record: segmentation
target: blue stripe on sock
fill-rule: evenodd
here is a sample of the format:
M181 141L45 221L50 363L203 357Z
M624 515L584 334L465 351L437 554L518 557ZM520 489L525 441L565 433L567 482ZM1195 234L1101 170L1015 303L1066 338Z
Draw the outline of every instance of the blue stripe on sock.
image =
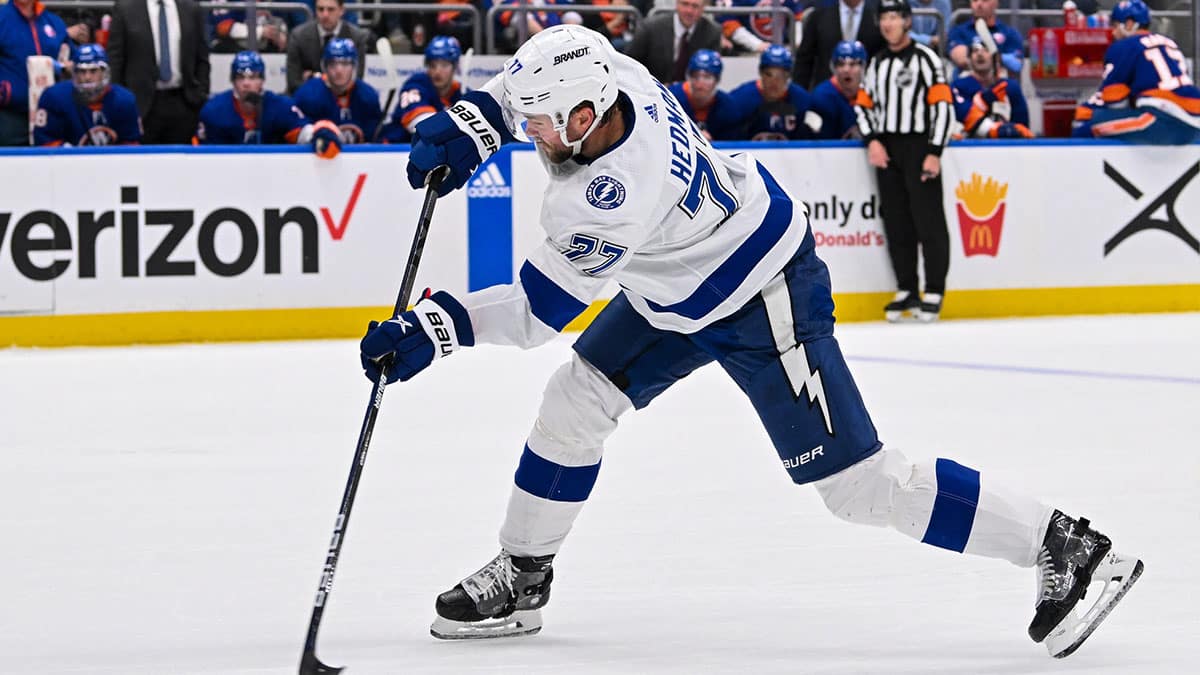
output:
M965 548L971 532L978 502L980 490L979 472L946 459L938 458L936 464L937 493L928 527L921 542L961 553Z
M516 485L523 490L535 496L554 501L571 502L581 502L587 499L594 485L599 471L600 463L588 466L572 467L563 466L541 457L535 453L526 444L514 478Z

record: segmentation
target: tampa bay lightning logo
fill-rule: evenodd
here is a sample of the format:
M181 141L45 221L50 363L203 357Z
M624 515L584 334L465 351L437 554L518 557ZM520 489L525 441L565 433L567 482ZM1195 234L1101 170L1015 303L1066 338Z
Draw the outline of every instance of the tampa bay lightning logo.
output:
M626 194L625 187L617 180L611 176L601 175L594 179L589 185L586 192L586 196L588 203L597 208L604 210L610 210L619 206L624 202Z

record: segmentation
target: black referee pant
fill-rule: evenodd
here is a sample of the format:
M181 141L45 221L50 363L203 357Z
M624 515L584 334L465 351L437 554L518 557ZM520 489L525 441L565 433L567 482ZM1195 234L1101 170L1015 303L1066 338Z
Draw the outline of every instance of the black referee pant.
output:
M949 234L943 206L943 189L941 176L921 182L922 165L928 149L928 137L924 134L885 134L880 139L888 153L889 163L887 169L876 169L881 202L880 208L888 250L899 290L916 294L920 291L918 276L918 246L924 260L925 292L943 294L949 263Z

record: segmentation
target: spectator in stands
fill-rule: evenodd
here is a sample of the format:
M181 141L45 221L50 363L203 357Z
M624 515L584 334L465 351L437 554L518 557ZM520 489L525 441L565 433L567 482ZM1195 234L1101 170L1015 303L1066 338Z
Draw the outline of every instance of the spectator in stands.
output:
M249 33L250 29L244 9L215 8L209 11L208 20L211 30L211 51L215 53L233 53L250 48ZM260 53L284 53L287 47L288 31L286 22L283 18L274 16L267 10L259 9L253 22L255 27L255 46ZM214 0L214 2L222 3L228 0Z
M718 89L723 67L723 63L719 54L711 50L700 50L693 55L689 62L685 82L671 84L669 89L680 102L684 111L696 124L709 140L739 140L744 123L730 95Z
M1029 129L1029 114L1027 104L1016 79L998 77L999 55L990 53L982 38L976 35L969 47L969 72L952 82L951 86L953 95L956 118L963 127L963 134L968 137L987 138L1033 138L1033 133Z
M40 146L65 146L137 144L141 137L141 124L133 94L122 86L111 84L107 53L98 45L83 45L78 50L74 61L72 79L55 84L43 92L39 100L34 129L34 144Z
M657 14L644 21L638 28L628 50L628 55L644 64L654 77L665 83L681 81L685 76L688 62L695 53L701 49L720 50L722 34L721 28L703 13L707 0L676 0L676 12Z
M793 67L791 51L788 47L781 45L771 45L759 57L759 78L744 83L729 93L746 124L743 137L755 141L774 141L814 139L820 131L822 122L819 114L811 109L811 98L803 88L791 81Z
M439 19L445 13L415 13L379 12L379 16L373 27L376 34L389 40L395 53L399 54L422 53L427 46L431 38L438 34L437 27ZM383 5L393 4L400 5L431 1L429 0L380 0ZM470 3L479 7L482 19L491 3L490 0L474 0ZM459 0L439 0L439 2L459 2Z
M401 88L399 99L392 118L384 128L382 133L383 141L390 143L410 143L417 124L426 118L452 105L462 97L463 92L461 84L456 77L461 54L460 46L454 38L446 36L436 36L430 43L425 52L425 71L412 75Z
M322 76L308 79L295 93L295 103L310 120L328 120L338 127L342 144L355 144L374 141L381 126L383 116L378 92L367 82L356 79L356 70L361 59L352 40L345 38L333 38L324 48L322 63Z
M69 61L69 55L64 52L67 36L67 27L61 19L33 0L12 0L6 5L0 6L0 146L30 145L30 126L29 107L37 101L29 101L29 81L26 57L36 55L46 55L61 63Z
M315 19L299 26L293 32L287 48L287 91L294 94L307 79L321 74L321 61L324 48L333 38L348 38L354 43L358 54L363 55L367 53L371 35L369 31L344 21L344 0L315 0ZM359 58L357 68L357 77L361 81L365 71L365 58Z
M497 43L501 51L512 52L518 47L522 39L538 33L547 28L564 23L565 12L529 11L516 11L515 8L523 4L529 4L524 0L492 0L492 5L513 6L513 10L502 11L496 14L496 30L498 37ZM543 4L571 5L571 0L538 0ZM577 12L574 19L580 18Z
M947 45L949 59L958 70L963 71L969 70L969 47L976 32L975 23L977 19L983 19L992 32L993 38L999 50L1001 64L1006 71L999 75L1018 77L1022 66L1023 51L1021 35L1013 28L998 20L996 14L999 0L971 0L972 17L949 30Z
M730 14L719 17L718 21L722 27L724 37L741 50L753 53L761 53L772 43L787 44L781 35L778 40L774 34L776 18L780 19L781 30L786 28L782 15L769 12L758 14ZM792 12L797 26L800 24L803 13L809 3L805 0L781 0L779 6ZM770 2L764 3L759 0L718 0L718 6L745 8L770 5Z
M813 110L819 114L822 121L818 138L825 140L858 139L862 136L857 124L854 106L865 101L860 100L865 93L862 87L863 72L868 59L865 47L858 41L841 41L835 47L831 61L834 75L816 86L811 94Z
M473 47L478 53L483 51L485 45L474 45L474 16L467 13L455 10L438 12L435 17L434 28L432 35L443 35L453 37L457 40L464 51ZM474 4L480 11L480 20L484 19L487 10L492 4L491 0L434 0L443 4Z
M911 34L912 39L936 50L940 49L942 41L941 32L950 30L948 24L952 13L951 0L913 0L914 13ZM936 17L925 14L916 13L916 11L934 9L940 16L940 20Z
M134 93L144 126L143 144L180 144L189 142L195 129L199 111L207 99L210 89L210 70L208 45L204 38L205 20L203 11L194 0L115 0L108 49L112 81L128 88Z
M618 51L625 52L629 45L634 35L628 14L616 12L601 12L584 16L584 25L604 35ZM598 6L630 6L629 0L593 0L591 4Z
M885 46L878 27L878 0L826 0L825 4L817 6L808 17L804 24L802 41L796 51L794 69L792 75L792 80L806 90L810 90L832 76L830 65L835 46L842 41L860 41L870 56Z
M236 55L231 64L231 89L216 95L203 106L193 142L197 144L255 145L260 144L312 144L315 153L322 158L334 158L340 150L340 136L337 126L326 120L309 123L289 97L265 90L265 66L261 56L254 52L244 51Z

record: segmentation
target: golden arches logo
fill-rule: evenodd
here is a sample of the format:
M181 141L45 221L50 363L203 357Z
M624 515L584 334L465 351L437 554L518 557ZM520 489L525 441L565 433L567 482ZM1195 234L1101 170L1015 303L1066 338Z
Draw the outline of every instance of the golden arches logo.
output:
M998 253L1005 209L1008 184L973 172L969 181L960 181L955 190L957 201L956 209L961 232L964 254L969 257L975 255L987 255L995 257Z

